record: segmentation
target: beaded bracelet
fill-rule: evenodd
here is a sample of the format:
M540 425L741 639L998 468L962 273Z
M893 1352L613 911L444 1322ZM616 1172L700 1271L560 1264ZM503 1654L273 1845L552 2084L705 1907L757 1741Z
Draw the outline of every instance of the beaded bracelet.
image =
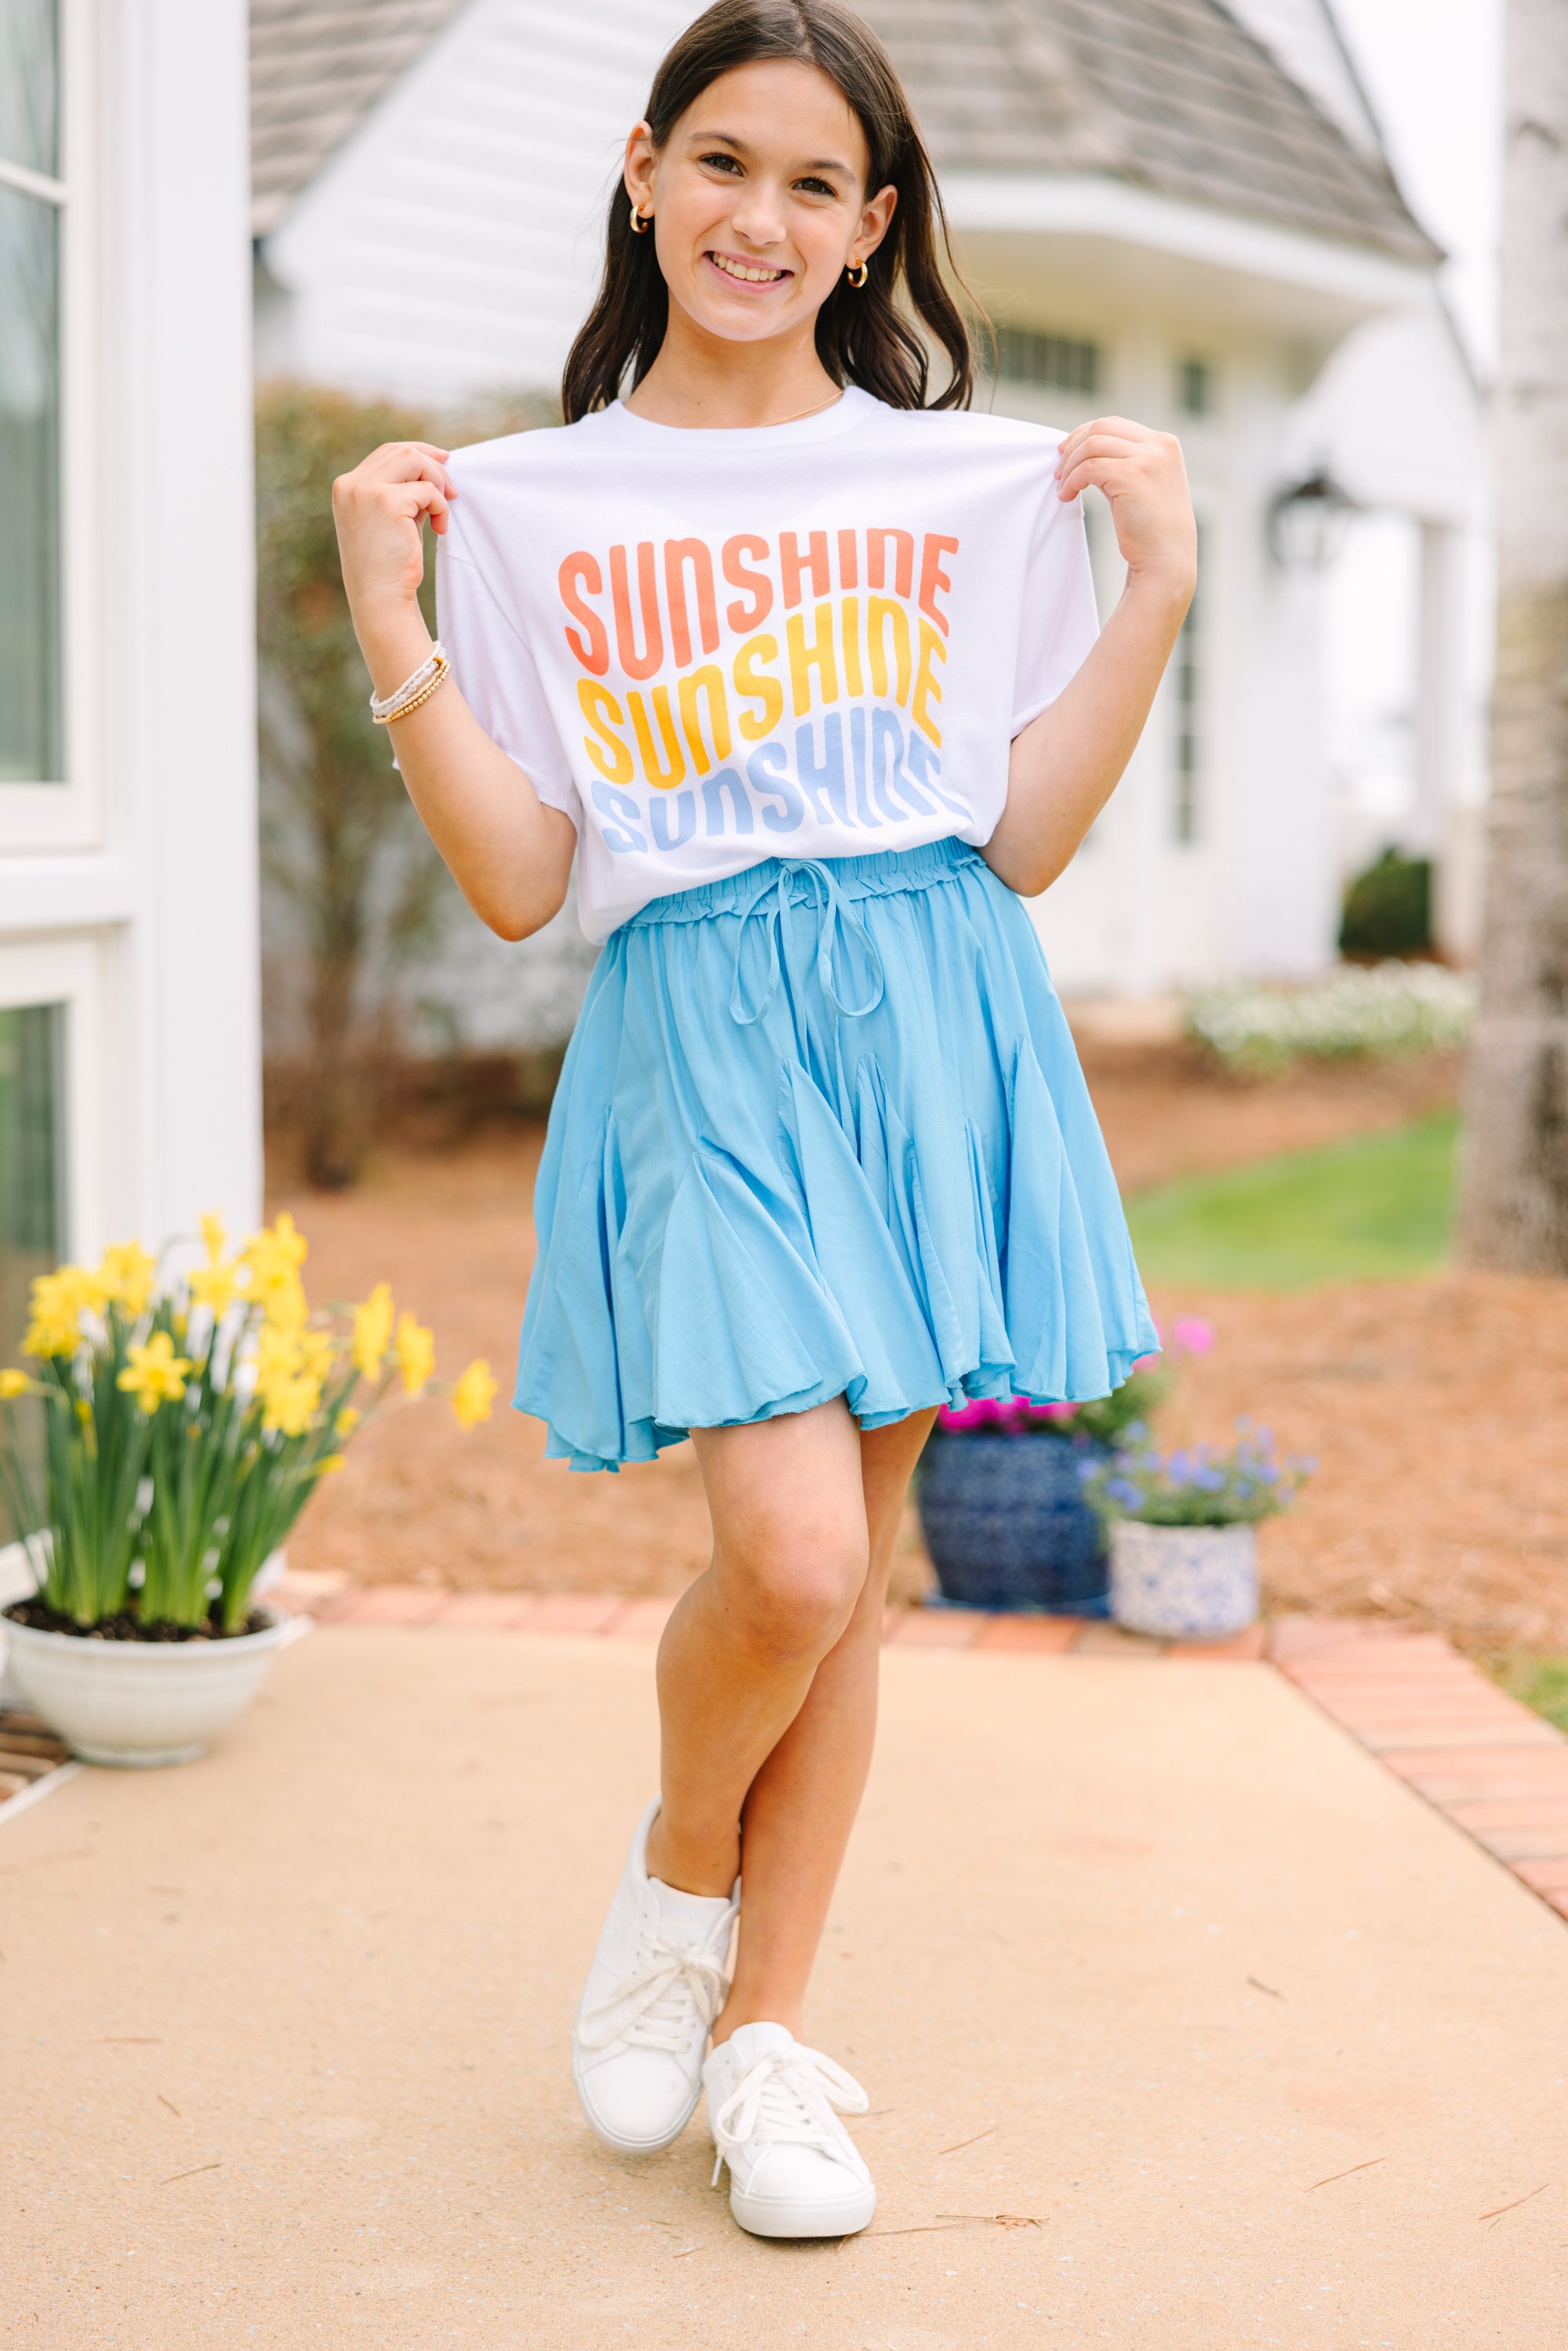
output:
M387 696L370 696L370 710L375 724L385 726L416 709L436 691L450 673L450 664L442 645L436 642L425 662Z

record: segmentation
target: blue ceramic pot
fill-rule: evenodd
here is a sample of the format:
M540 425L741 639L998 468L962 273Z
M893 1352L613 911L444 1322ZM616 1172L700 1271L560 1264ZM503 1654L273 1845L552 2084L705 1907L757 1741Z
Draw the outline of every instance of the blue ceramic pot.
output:
M1108 1559L1102 1522L1082 1498L1082 1464L1103 1458L1106 1450L1082 1437L992 1433L950 1433L937 1430L925 1447L916 1490L924 1538L945 1600L954 1604L1083 1615L1108 1614Z

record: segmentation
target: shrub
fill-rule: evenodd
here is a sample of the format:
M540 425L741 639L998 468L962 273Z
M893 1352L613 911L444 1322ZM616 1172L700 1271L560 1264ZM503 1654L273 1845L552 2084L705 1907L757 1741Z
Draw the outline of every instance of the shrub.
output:
M1376 862L1349 883L1345 892L1339 943L1341 954L1350 956L1399 957L1427 953L1431 949L1432 872L1430 860L1407 858L1390 846Z

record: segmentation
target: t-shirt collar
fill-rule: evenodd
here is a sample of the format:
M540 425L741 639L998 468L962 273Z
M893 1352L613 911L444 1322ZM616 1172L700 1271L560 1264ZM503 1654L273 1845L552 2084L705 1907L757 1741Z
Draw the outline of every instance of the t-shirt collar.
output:
M835 402L814 414L778 424L747 428L685 428L655 423L633 413L619 399L592 420L618 438L648 445L661 444L673 454L685 447L706 454L729 449L755 452L758 448L787 447L835 438L863 422L880 405L873 397L856 386L848 386Z

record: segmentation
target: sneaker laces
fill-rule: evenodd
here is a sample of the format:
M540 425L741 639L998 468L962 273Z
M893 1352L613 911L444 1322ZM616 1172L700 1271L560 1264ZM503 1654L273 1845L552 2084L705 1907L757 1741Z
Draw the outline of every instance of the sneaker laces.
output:
M600 2049L622 2040L630 2046L657 2049L680 2055L686 2049L695 2020L700 2020L705 2031L713 2023L727 1994L730 1983L720 1960L706 1950L679 1944L662 1935L645 1931L639 1944L637 1969L609 1999L585 2012L578 2022L578 2036L584 2048ZM725 1922L725 1944L734 1915L733 1907Z
M834 2109L862 2115L869 2109L868 2095L846 2071L822 2053L794 2043L787 2049L771 2051L755 2063L711 2119L716 2154L712 2184L716 2187L727 2155L756 2135L770 2143L803 2145L841 2160L844 2151L855 2152Z

